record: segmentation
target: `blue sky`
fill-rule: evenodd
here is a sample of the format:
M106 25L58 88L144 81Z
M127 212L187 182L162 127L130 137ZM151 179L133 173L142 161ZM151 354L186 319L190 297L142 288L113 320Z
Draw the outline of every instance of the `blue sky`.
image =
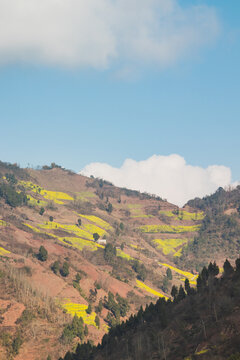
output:
M125 55L99 68L95 66L78 64L73 66L65 66L60 63L35 60L25 61L17 55L10 57L8 49L0 54L4 60L0 68L0 122L1 128L0 157L2 161L16 162L24 166L30 164L35 166L55 162L65 167L78 171L91 162L104 162L118 168L127 157L138 161L146 159L154 154L167 155L175 153L184 157L188 164L204 167L211 165L223 165L231 168L234 182L240 179L239 155L240 111L240 67L240 3L236 1L215 0L189 1L177 1L182 10L192 5L206 5L213 9L217 18L219 28L211 40L196 47L191 47L182 55L171 61L158 64L156 59L140 61ZM0 0L0 9L4 1Z

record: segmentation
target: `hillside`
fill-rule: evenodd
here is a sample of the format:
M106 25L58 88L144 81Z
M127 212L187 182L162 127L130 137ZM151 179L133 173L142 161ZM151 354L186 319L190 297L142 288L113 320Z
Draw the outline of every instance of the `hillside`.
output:
M55 360L71 349L80 341L90 341L96 345L111 326L115 326L152 301L156 302L159 297L165 299L171 297L171 289L173 284L180 286L187 278L192 286L196 286L197 272L201 263L216 259L222 267L227 246L224 241L200 258L201 250L193 251L196 245L201 243L210 212L215 222L213 205L200 205L200 200L189 203L182 209L159 198L126 189L120 189L105 181L81 176L53 164L39 170L21 169L16 165L0 163L0 263L1 277L0 306L1 315L0 328L0 349L1 359L34 360L46 359L49 354ZM229 220L229 228L238 231L239 215L237 211L238 202L229 201L221 212L226 219L234 218L237 225L236 229ZM230 258L236 257L239 243L235 239ZM84 321L74 317L75 312ZM237 199L236 195L232 195L232 199ZM218 251L221 244L222 252Z
M121 324L110 330L109 334L104 336L101 344L95 348L88 344L79 345L74 353L68 352L63 360L102 360L147 359L192 360L196 359L203 360L240 360L240 345L239 341L240 329L240 309L239 305L240 291L240 259L237 259L235 271L227 260L224 264L224 273L220 279L218 275L220 269L214 264L210 263L208 267L203 269L198 279L197 290L192 287L186 282L184 287L175 290L174 302L159 298L155 305L151 304L144 309L141 308L137 314Z
M181 263L190 266L194 263L199 268L203 267L207 262L215 260L219 262L225 258L234 259L240 250L240 186L238 186L234 189L226 190L220 188L212 195L199 200L199 198L189 201L187 205L193 207L199 211L204 211L205 216L198 234L192 243L188 247L184 249L181 259Z

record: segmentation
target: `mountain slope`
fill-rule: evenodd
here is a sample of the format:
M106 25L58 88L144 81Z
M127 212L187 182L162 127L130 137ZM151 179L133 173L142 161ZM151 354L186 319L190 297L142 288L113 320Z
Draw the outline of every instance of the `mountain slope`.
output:
M92 340L96 345L108 330L108 326L114 326L138 311L139 307L161 298L168 298L173 284L180 286L187 278L192 286L196 286L196 267L202 261L206 264L207 258L201 260L191 249L205 227L208 209L197 204L188 204L181 209L159 198L126 189L120 189L101 179L87 178L73 173L53 164L40 170L21 169L16 165L0 163L0 266L3 276L4 289L0 295L0 310L4 319L0 326L2 357L8 359L14 342L19 341L18 351L11 355L18 360L27 359L42 359L49 354L55 359L78 343L79 339L85 341ZM26 328L33 330L19 340L17 336L22 329L21 318L25 318L25 312L33 315L28 316ZM44 298L51 306L53 318L44 305ZM26 289L23 294L11 291L13 282L16 289ZM221 265L224 259L224 250L217 259ZM80 324L74 317L75 312L84 322ZM210 255L213 261L216 255L216 248ZM226 214L227 219L233 215ZM46 346L46 342L54 346ZM233 253L237 250L235 245Z
M240 247L240 186L238 186L232 190L226 190L219 188L213 195L200 199L195 199L188 202L188 206L193 206L200 211L204 211L205 215L198 235L188 247L184 249L181 262L190 267L193 262L200 267L206 265L207 262L215 260L221 262L225 257L232 259L239 253Z
M211 263L208 268L203 269L199 278L197 290L193 289L186 282L185 290L180 286L172 302L159 299L155 305L150 304L143 312L142 308L136 315L120 325L110 330L109 334L104 336L101 344L97 347L92 347L88 344L78 346L75 353L67 353L63 360L90 360L158 359L181 360L206 359L211 360L236 359L240 359L240 346L239 342L240 328L240 309L239 305L240 293L240 263L239 258L236 262L236 271L227 260L224 265L224 273L221 278L217 277L219 269Z
M35 313L29 304L34 291L40 294L40 298L47 296L57 305L60 313L64 311L73 316L75 312L84 319L84 326L88 326L88 334L83 339L92 340L96 343L101 339L109 326L117 323L153 299L169 296L170 289L173 281L179 284L187 277L194 282L195 275L180 270L174 267L173 259L181 255L182 248L191 240L199 227L203 215L179 210L174 206L158 198L125 189L119 189L102 180L87 178L62 169L55 165L41 170L21 169L15 165L0 163L1 178L0 185L0 246L1 252L0 257L2 271L6 265L13 270L21 271L25 281L33 290L25 297L25 301L14 298L10 291L4 294L11 308L16 302ZM32 347L43 356L48 355L46 347L40 346L45 336L22 338L23 343L19 349L19 354L15 355L16 359L26 358L26 353L32 353ZM66 317L59 326L59 331L47 341L60 341L58 348L60 352L72 345L74 341L70 337L61 338L71 319ZM13 339L20 325L15 324L11 329L0 325L2 331L9 332L9 336ZM106 300L112 293L115 298L111 307ZM166 271L170 265L173 274L167 278ZM101 237L98 242L94 241L94 234ZM11 317L10 313L5 312L6 318ZM28 327L33 326L33 321L29 321ZM96 315L99 319L96 325ZM6 282L9 277L5 275ZM34 321L38 323L40 319Z

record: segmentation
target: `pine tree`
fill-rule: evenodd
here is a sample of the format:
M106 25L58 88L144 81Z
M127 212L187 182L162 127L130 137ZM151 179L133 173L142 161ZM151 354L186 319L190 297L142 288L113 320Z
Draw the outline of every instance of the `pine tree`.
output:
M178 288L174 285L172 286L171 295L174 299L175 300L178 294Z
M189 294L191 289L189 279L187 278L186 277L184 286L187 293L188 294Z
M232 266L228 260L226 258L226 260L223 266L224 270L224 275L227 276L231 276L229 275L233 274L234 270Z
M184 290L182 285L180 285L179 290L177 297L177 301L179 301L183 300L186 296L186 294Z

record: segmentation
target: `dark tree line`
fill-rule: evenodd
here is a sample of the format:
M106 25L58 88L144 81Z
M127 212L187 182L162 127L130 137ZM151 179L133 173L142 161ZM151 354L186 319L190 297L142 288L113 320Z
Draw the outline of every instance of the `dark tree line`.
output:
M199 275L196 288L191 287L188 280L186 279L184 286L177 287L173 285L172 292L173 300L161 298L154 304L147 305L144 309L141 307L136 315L131 315L128 320L110 328L109 333L104 335L101 343L97 346L93 346L89 343L79 344L75 353L68 352L63 359L66 360L85 360L102 359L106 360L119 359L151 359L154 353L156 359L171 359L183 358L189 354L190 349L195 349L200 340L207 341L206 335L214 325L217 330L220 325L220 321L223 322L225 315L231 313L239 302L240 294L240 259L237 259L235 270L227 259L224 264L224 272L221 278L218 277L219 269L216 263L210 263L208 267L204 267ZM229 348L220 351L226 351L227 356L220 358L229 359L235 359L234 354L240 351L240 346L237 335L236 340L237 345L233 345L228 339ZM173 345L171 345L165 335L171 327L176 331L179 337L173 341ZM114 298L110 293L106 304L110 309L114 309L115 303ZM193 327L197 334L193 334L192 330L185 330Z

